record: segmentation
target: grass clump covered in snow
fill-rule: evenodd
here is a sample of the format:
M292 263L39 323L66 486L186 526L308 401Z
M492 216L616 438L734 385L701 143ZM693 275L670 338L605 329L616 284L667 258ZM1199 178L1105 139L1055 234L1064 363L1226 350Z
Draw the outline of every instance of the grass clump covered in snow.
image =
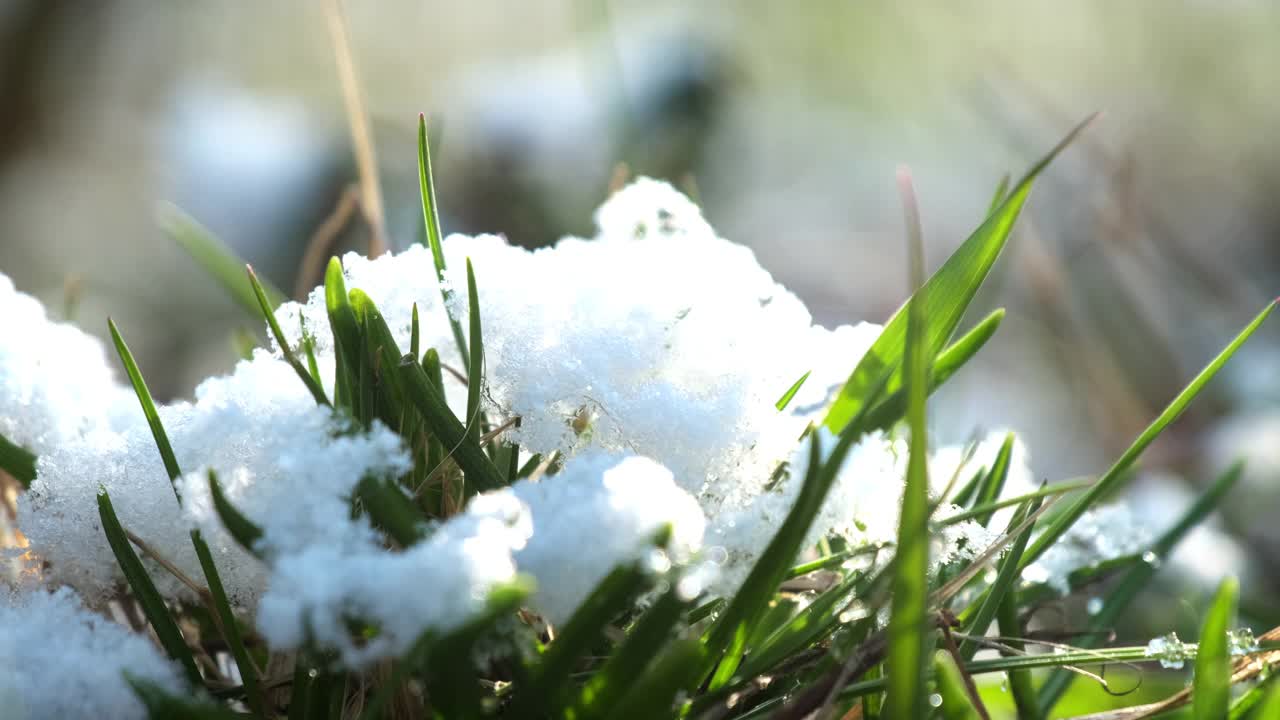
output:
M1098 502L1121 486L1137 458L1265 319L1268 306L1096 482L1038 486L1021 441L1001 431L961 447L934 447L927 438L926 397L970 360L999 327L1002 311L960 330L965 310L1003 248L1035 177L1064 144L994 201L989 217L927 283L914 261L914 296L889 322L825 328L743 248L720 238L691 201L664 183L641 179L617 192L596 212L597 234L529 252L494 236L440 238L423 131L420 135L426 245L370 259L353 253L331 261L324 283L301 302L281 302L250 273L236 293L258 300L271 340L231 373L199 384L192 401L156 406L118 328L110 327L128 382L113 377L102 345L72 326L49 321L40 305L0 275L0 467L26 487L16 503L25 571L0 612L1 700L33 717L546 718L985 717L972 675L1005 672L1021 718L1049 713L1070 679L1062 667L1150 659L1146 647L1088 649L1239 474L1237 467L1163 534L1115 532L1128 510ZM1092 615L1099 623L1051 654L1028 642L1023 610L1047 597L1066 596L1100 571L1124 577ZM1196 658L1196 684L1184 699L1199 713L1227 712L1234 586L1227 584L1209 610L1198 650L1179 642L1180 659ZM191 238L183 240L226 267L213 242ZM1277 702L1264 683L1239 702ZM920 247L908 180L908 230ZM1266 636L1241 653L1278 651ZM1031 668L1057 668L1037 688Z

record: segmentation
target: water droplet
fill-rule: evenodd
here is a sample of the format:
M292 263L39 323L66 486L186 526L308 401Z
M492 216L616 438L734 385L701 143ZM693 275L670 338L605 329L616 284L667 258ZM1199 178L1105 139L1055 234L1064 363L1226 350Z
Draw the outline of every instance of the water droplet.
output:
M1142 561L1150 566L1154 569L1158 569L1162 563L1161 559L1155 552L1147 551L1142 556Z
M706 554L707 560L717 565L724 565L728 560L728 554L727 549L722 546L712 546L706 550Z
M1163 668L1170 669L1181 669L1187 660L1194 658L1194 652L1177 637L1176 633L1171 632L1167 635L1154 638L1149 642L1145 652L1146 657L1155 657Z
M1255 652L1260 648L1251 628L1239 628L1234 630L1228 631L1227 635L1230 653L1232 656L1245 655Z
M936 708L942 706L943 699L941 695L937 693L934 693L929 696L928 701L930 706Z
M998 576L998 571L994 569L989 569L984 576L984 582L989 585L994 584Z
M308 677L313 679L318 677L319 673L317 669L313 668L307 672Z
M1009 685L1007 675L1000 682L999 688L1002 693L1007 693Z
M1101 612L1104 606L1104 602L1101 598L1093 597L1087 601L1086 609L1089 615L1096 615Z

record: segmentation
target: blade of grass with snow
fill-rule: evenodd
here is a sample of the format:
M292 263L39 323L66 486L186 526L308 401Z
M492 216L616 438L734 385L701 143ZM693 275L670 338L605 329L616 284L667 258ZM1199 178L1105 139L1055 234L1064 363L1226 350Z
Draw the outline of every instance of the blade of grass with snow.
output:
M335 257L330 259L325 275L325 288L326 308L334 341L335 359L335 405L353 411L357 404L357 370L362 353L359 324L354 311L351 307L340 261Z
M320 384L313 376L311 372L297 357L290 346L274 314L273 308L261 282L251 266L245 265L247 275L260 310L286 361L294 370L318 404L326 406L331 405Z
M442 232L436 198L427 131L425 114L420 113L418 129L418 158L421 201L426 231L426 238L431 251L445 311L448 315L453 335L461 357L469 358L468 347L461 325L450 309L451 293L446 286L444 274L446 267L442 246Z
M922 288L928 299L922 312L931 321L925 343L928 358L938 353L957 327L965 311L1005 245L1014 224L1030 192L1033 182L1051 161L1093 120L1091 116L1076 127L1023 177L999 206L947 260ZM824 424L834 432L840 432L858 412L867 390L887 377L886 392L891 395L902 386L902 365L907 323L906 309L910 305L904 305L886 323L879 337L859 362L827 414Z
M256 316L259 312L259 305L253 290L244 280L243 271L246 263L207 229L176 207L169 207L161 211L159 222L164 232L189 254L204 271L224 288L232 298L251 315ZM263 283L263 292L270 307L274 309L284 302L287 296L269 283Z
M202 687L202 679L191 652L163 601L131 545L125 532L118 519L106 490L100 488L97 498L101 523L110 547L133 594L137 600L166 653L183 668L188 680L193 687Z
M996 309L964 335L940 353L935 360L929 376L929 393L931 394L948 380L978 352L995 333L1004 317L1005 313L1004 309ZM886 429L902 418L906 408L906 395L900 388L897 392L875 405L874 409L869 413L868 430Z
M1220 585L1202 625L1196 657L1192 701L1192 717L1196 720L1220 720L1228 715L1230 693L1231 659L1227 634L1234 619L1238 592L1238 582L1233 578L1227 577Z
M799 379L788 388L775 404L776 409L779 411L785 410L800 389L810 376L811 371L806 371Z
M25 488L29 487L36 477L37 458L35 454L21 447L0 435L0 469L9 474Z
M612 619L632 605L651 584L649 574L636 564L617 568L602 580L582 604L559 630L554 640L535 666L531 668L528 681L521 689L511 708L511 717L536 717L572 699L566 697L575 665L604 634L606 626Z
M466 435L471 442L479 442L482 424L480 406L481 389L484 379L484 355L478 290L472 264L469 257L466 264L470 342L470 352L467 358L468 385L467 390Z
M242 675L251 706L261 708L255 669L249 659L235 616L231 609L211 552L198 529L191 529L190 537L210 590L213 608L219 620L219 628L230 648ZM151 394L131 353L114 322L108 319L111 336L145 416L160 454L176 498L181 506L181 497L176 488L176 481L181 475L181 470Z
M1145 559L1132 565L1112 586L1098 612L1091 614L1083 633L1072 642L1079 648L1096 647L1104 630L1115 626L1121 616L1149 584L1161 566L1165 564L1181 541L1214 511L1243 474L1243 464L1237 462L1215 480L1171 527L1156 539L1143 555ZM1040 687L1038 704L1043 714L1047 716L1077 676L1065 670L1054 670Z
M594 676L584 684L571 714L577 720L613 717L619 710L618 701L637 677L641 675L672 637L673 631L691 604L682 595L678 588L673 585L645 613L628 634L626 638Z
M967 635L983 635L995 618L1000 605L1014 589L1015 582L1018 578L1018 562L1028 543L1033 527L1028 527L1015 540L1005 553L1000 562L996 579L971 618L964 625L963 633ZM1041 499L1034 499L1029 501L1014 515L1009 524L1007 532L1012 532L1040 507ZM960 654L963 660L970 661L979 649L978 643L965 640L960 647Z
M492 490L503 486L502 475L481 447L466 438L464 427L448 407L444 399L428 377L423 367L410 356L405 356L399 363L398 369L410 400L422 415L431 431L442 443L444 451L457 461L466 476L469 493Z
M258 526L231 504L225 495L217 478L215 471L211 469L208 472L208 480L213 507L224 527L232 537L245 549L256 556L259 554L255 548L257 541L261 539L263 532Z
M909 174L904 169L899 172L899 186L904 202L909 243L910 277L915 292L907 307L907 321L905 333L905 388L907 395L906 419L910 430L908 464L899 522L892 580L891 612L888 626L889 640L885 667L889 683L885 706L888 717L913 718L924 715L924 686L929 554L928 452L926 406L928 387L927 341L928 334L926 310L931 291L923 283L923 241L917 205Z
M1023 556L1020 570L1024 569L1044 553L1091 507L1101 498L1116 491L1131 474L1127 472L1146 448L1178 417L1226 363L1261 326L1276 307L1274 300L1248 324L1225 349L1206 366L1174 399L1156 419L1148 426L1104 475L1064 512L1053 520Z

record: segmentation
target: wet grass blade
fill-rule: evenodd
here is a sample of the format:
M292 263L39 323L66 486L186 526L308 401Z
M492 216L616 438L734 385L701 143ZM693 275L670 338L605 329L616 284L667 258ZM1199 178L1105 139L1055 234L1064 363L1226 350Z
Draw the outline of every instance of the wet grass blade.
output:
M132 592L137 600L166 653L181 665L192 687L201 687L203 682L191 652L144 567L132 547L116 515L106 489L100 489L97 498L101 523L109 544Z
M1246 326L1227 347L1204 368L1174 399L1156 419L1148 426L1104 475L1063 513L1055 518L1024 555L1020 569L1024 569L1044 553L1091 507L1103 497L1116 491L1130 475L1128 471L1142 453L1186 408L1226 363L1261 326L1275 308L1274 300Z
M227 291L229 295L251 315L256 316L259 312L259 305L252 288L245 282L243 274L245 262L208 230L176 207L169 207L161 211L159 222L162 230L190 255L203 270ZM263 291L271 308L276 308L286 300L286 295L269 283L263 283Z
M420 114L418 129L418 152L421 201L428 245L431 251L445 311L448 315L453 335L461 357L466 358L470 357L466 341L460 324L449 309L451 293L445 284L444 274L446 267L442 246L443 234L440 223L430 156L425 114Z
M1213 482L1172 526L1156 539L1144 554L1152 560L1134 563L1115 583L1105 598L1101 609L1090 617L1084 633L1073 641L1077 647L1086 648L1096 647L1101 631L1115 626L1121 616L1132 604L1143 590L1147 588L1160 567L1166 563L1180 542L1218 507L1225 495L1236 485L1243 473L1243 464L1237 462ZM1066 670L1054 670L1040 688L1038 704L1043 714L1048 715L1076 676Z
M418 306L416 302L412 304L411 321L410 353L416 359L421 357L420 346L420 327Z
M928 390L928 326L935 321L925 315L931 291L923 283L923 244L917 207L909 174L900 170L899 182L904 201L909 242L910 275L915 292L908 305L905 335L905 388L907 395L906 420L910 430L908 463L897 537L897 546L892 573L891 611L888 628L889 637L885 669L889 683L885 707L887 717L904 718L922 717L924 713L929 551L928 451L926 405Z
M1227 578L1220 585L1202 626L1196 658L1192 700L1192 717L1196 720L1218 720L1228 716L1230 696L1231 659L1227 634L1234 619L1239 583L1233 578Z
M933 659L935 683L941 699L941 715L944 720L980 720L980 715L971 702L967 693L962 675L953 658L945 652L937 652Z
M812 371L806 371L800 378L791 385L775 404L777 411L784 411L809 377Z
M108 325L113 342L123 364L131 384L138 398L172 485L181 474L174 452L162 424L152 396L130 351L113 320L109 318ZM173 488L176 497L178 494L175 484Z
M467 371L468 375L466 427L466 437L472 442L479 442L481 431L481 417L480 404L481 390L484 380L484 356L478 291L472 264L468 257L466 264L468 291L468 310L470 339Z
M208 473L209 486L214 508L221 522L231 536L247 551L257 556L256 544L262 537L263 531L246 516L231 504L225 495L214 471L210 469Z
M448 407L443 397L431 382L422 366L411 357L405 355L397 365L408 397L423 417L429 429L441 442L445 451L451 455L465 474L469 493L492 490L503 486L502 474L478 445L466 439L464 427Z
M24 488L28 488L36 476L37 456L0 435L0 469L7 473L20 483Z
M1051 161L1093 120L1091 116L1075 128L1016 184L1000 205L950 257L922 288L928 299L922 313L931 321L925 344L929 358L938 353L957 327L965 311L1005 245L1013 226L1030 192L1033 182ZM906 335L908 302L889 319L879 337L859 362L829 411L824 424L834 432L840 432L858 412L867 390L887 380L885 391L889 396L902 386L902 364Z
M314 378L312 373L297 357L290 346L285 335L274 314L273 308L263 286L251 266L245 265L250 284L258 304L259 308L280 348L284 358L320 405L329 406L330 404L320 383Z

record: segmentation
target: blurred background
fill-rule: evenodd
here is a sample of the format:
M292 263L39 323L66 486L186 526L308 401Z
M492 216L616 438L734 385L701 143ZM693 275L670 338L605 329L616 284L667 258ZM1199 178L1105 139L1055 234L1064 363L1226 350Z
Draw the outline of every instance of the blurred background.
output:
M930 266L936 266L981 221L1000 176L1023 171L1082 118L1099 109L1104 114L1043 177L977 309L1009 308L997 339L932 404L940 438L960 442L979 429L1012 428L1025 438L1037 477L1050 480L1101 472L1166 403L1280 289L1280 155L1274 134L1280 125L1280 6L1256 1L1159 0L1051 2L607 2L447 3L402 0L345 4L347 38L372 136L389 246L403 248L422 234L416 174L416 115L430 117L439 201L447 231L501 233L522 246L547 245L566 233L590 234L592 209L606 197L621 162L633 173L665 178L695 195L722 236L753 248L763 265L804 299L822 324L885 319L906 295L905 251L894 169L912 167L923 210ZM286 291L315 284L301 259L310 244L367 250L372 234L355 207L357 171L332 24L332 3L0 0L0 270L63 316L102 336L108 313L121 325L158 397L186 397L201 377L231 369L237 331L259 329L158 227L157 212L169 202L188 212ZM1259 632L1280 622L1280 525L1271 520L1280 503L1280 328L1272 323L1146 457L1130 498L1157 533L1233 458L1250 458L1245 481L1211 529L1199 532L1165 581L1174 585L1125 631L1138 639L1173 628L1193 637L1204 594L1225 572L1243 575L1247 613Z

